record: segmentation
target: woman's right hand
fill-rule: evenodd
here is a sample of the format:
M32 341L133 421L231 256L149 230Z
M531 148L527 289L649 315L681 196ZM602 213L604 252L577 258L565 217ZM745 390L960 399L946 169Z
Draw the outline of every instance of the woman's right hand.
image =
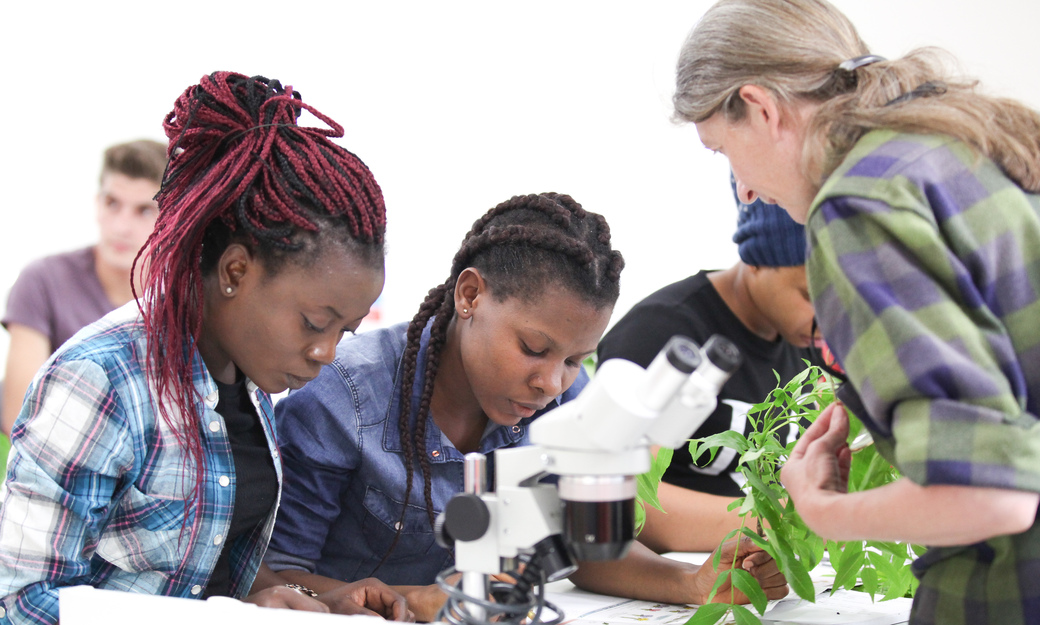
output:
M344 584L338 587L319 594L317 600L326 605L334 614L347 614L376 615L390 620L412 622L416 621L416 616L410 608L410 600L384 583L374 578L367 578L358 581Z
M414 621L419 622L433 622L437 620L438 613L447 601L447 594L436 584L417 586L399 586L394 588L406 598L409 607L414 615ZM447 578L449 583L456 583L461 574Z
M848 493L848 480L851 461L851 451L846 441L849 431L849 422L843 406L836 402L826 408L817 419L800 437L781 471L781 480L803 520L817 532L819 525L818 511L827 498Z

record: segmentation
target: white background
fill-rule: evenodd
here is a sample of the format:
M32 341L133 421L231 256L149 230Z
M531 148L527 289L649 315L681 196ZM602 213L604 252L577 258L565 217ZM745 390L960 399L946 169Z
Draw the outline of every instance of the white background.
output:
M0 41L0 186L4 219L0 228L0 295L3 299L22 266L35 257L92 243L95 236L94 204L101 150L111 143L144 137L163 140L161 121L183 89L215 69L266 75L297 87L305 100L346 127L343 144L367 161L384 190L389 214L387 280L380 304L385 322L409 319L428 290L446 278L451 257L474 218L514 194L547 191L569 192L588 209L605 214L628 264L614 321L645 294L703 268L723 268L737 259L730 237L736 221L724 159L703 149L693 128L670 123L675 58L684 36L710 3L702 0L604 2L530 1L521 2L241 1L30 2L10 0L0 10L4 33ZM893 58L921 45L940 45L957 55L966 74L980 77L986 89L1040 106L1035 28L1040 22L1040 4L1021 0L839 0L874 52ZM0 331L0 363L6 354L7 334Z

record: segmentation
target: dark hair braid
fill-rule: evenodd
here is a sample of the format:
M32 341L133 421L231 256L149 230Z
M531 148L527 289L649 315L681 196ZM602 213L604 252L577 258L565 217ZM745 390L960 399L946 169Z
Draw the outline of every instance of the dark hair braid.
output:
M198 395L192 380L192 364L202 325L203 277L212 270L229 243L246 245L271 275L289 260L306 266L331 246L344 248L374 266L382 263L386 212L380 188L363 161L328 139L343 136L343 127L302 101L299 93L275 80L217 71L183 92L164 121L170 159L158 197L160 212L155 229L134 262L147 258L144 270L145 289L138 300L147 338L149 376L155 383L159 413L186 451L186 462L196 467L193 497L198 498L206 469L199 430ZM299 127L296 121L304 108L331 128Z
M426 510L432 527L436 518L432 500L431 473L425 445L426 428L440 357L454 313L454 290L460 274L469 267L477 268L485 278L491 293L499 301L516 296L529 301L539 299L550 286L560 286L598 308L614 305L619 293L619 281L624 262L621 253L611 248L609 227L602 216L585 210L567 194L541 193L514 197L500 204L475 221L453 259L450 276L443 284L431 289L407 329L407 344L403 357L399 422L406 474L406 485L401 521L410 498L416 461L423 477ZM429 324L430 336L425 353L424 374L419 404L413 419L411 393L417 381L418 359L421 336ZM380 565L389 557L399 539L402 523Z

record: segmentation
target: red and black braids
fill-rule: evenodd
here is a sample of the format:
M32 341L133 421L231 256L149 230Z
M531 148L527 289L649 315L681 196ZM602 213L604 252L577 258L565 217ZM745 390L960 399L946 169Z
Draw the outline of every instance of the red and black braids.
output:
M139 299L147 340L149 375L155 386L160 415L172 429L196 469L195 497L206 473L199 431L198 394L192 381L192 362L202 326L203 280L230 242L243 243L263 262L266 272L273 273L288 261L305 265L319 256L326 245L340 245L374 266L382 266L385 212L381 190L366 165L352 153L330 141L330 137L343 137L343 127L302 101L299 93L275 80L217 71L183 92L164 121L170 159L158 197L160 213L153 233L135 261L144 264L144 290ZM304 108L330 128L301 127L296 123Z
M620 252L612 249L609 227L602 216L585 210L567 194L543 193L514 197L492 209L474 223L453 260L450 276L445 282L431 290L408 327L403 362L399 423L407 481L403 506L408 506L416 462L423 476L425 506L432 527L435 517L432 496L430 468L425 446L426 428L440 357L454 313L454 290L460 274L469 267L477 268L486 279L489 290L496 299L519 298L530 301L540 298L550 286L562 287L597 308L613 306L619 294L619 281L624 262ZM426 326L430 324L430 335L425 354L424 378L417 380L420 340ZM412 416L411 390L420 382L422 390L416 415ZM383 560L393 551L400 533L400 529Z

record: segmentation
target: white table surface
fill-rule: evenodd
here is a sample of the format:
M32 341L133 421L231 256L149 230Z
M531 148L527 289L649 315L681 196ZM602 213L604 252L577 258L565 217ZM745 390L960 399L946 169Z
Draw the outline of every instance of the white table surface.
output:
M325 625L350 619L358 625L374 625L387 622L377 617L332 615L261 608L227 598L217 597L205 601L101 590L86 586L60 589L60 613L62 625L185 625L224 625L239 623L254 625ZM890 625L906 622L909 613L910 599L903 599L872 604L867 594L842 590L833 596L821 591L827 587L827 572L819 567L812 573L818 588L818 603L811 604L795 597L772 602L763 621L772 625L858 624L863 625ZM681 625L694 613L696 606L677 606L597 595L577 589L567 580L547 585L547 599L564 611L567 623L575 625ZM668 554L676 559L695 562L703 561L707 554Z
M840 590L832 595L829 591L833 572L825 563L811 573L817 592L817 603L806 602L793 593L783 600L770 602L762 623L774 625L812 625L831 624L896 625L906 623L909 616L911 599L901 599L874 603L866 593ZM696 610L696 606L681 606L603 596L577 589L571 582L565 580L547 585L547 599L565 612L566 622L576 625L682 625ZM708 553L669 553L668 557L687 562L701 563L708 557Z

